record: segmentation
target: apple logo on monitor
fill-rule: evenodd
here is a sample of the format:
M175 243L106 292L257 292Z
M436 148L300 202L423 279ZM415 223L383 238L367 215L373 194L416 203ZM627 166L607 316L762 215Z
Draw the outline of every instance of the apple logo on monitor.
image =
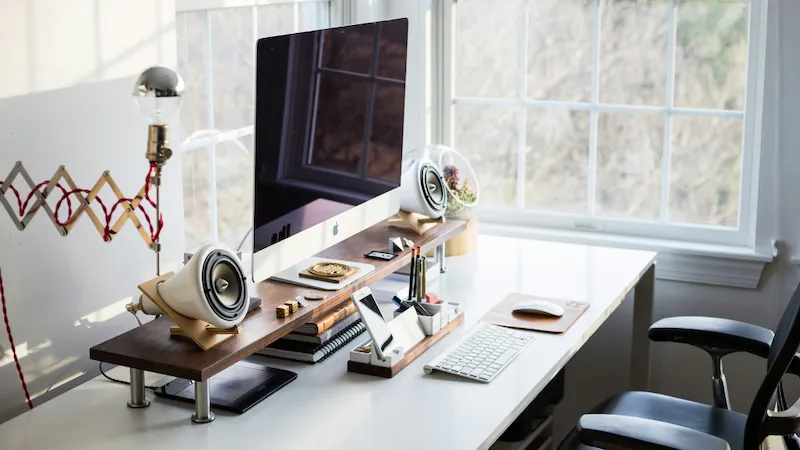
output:
M334 236L338 235L339 230L339 226L338 222L336 222L333 228L333 234Z

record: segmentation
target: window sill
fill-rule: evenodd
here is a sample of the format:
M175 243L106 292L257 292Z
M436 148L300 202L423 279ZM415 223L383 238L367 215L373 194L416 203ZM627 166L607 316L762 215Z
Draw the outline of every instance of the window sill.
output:
M483 234L507 236L579 244L658 251L656 275L656 279L752 289L757 288L766 264L773 261L777 254L759 253L750 248L716 245L699 243L624 236L575 231L559 230L488 223L482 223L479 230Z

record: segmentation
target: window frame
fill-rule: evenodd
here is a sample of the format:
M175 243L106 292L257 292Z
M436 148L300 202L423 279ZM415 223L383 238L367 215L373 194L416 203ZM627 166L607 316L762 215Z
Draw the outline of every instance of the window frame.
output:
M434 144L453 145L455 105L464 104L508 107L518 112L518 130L525 130L528 110L532 108L561 108L590 111L590 139L589 174L586 213L570 213L539 209L525 208L524 190L526 133L519 133L517 153L517 202L515 207L493 207L480 204L475 212L482 222L515 227L579 233L674 241L690 241L700 244L742 248L763 252L771 245L757 240L756 225L758 214L760 170L767 29L767 0L750 0L750 15L748 37L748 64L744 111L735 111L674 107L674 63L678 0L670 0L670 40L668 45L667 104L663 107L605 104L599 102L597 57L599 49L600 26L598 18L602 0L594 0L594 29L591 103L527 100L525 75L527 68L527 27L532 0L519 0L523 7L519 34L520 56L519 92L517 98L503 100L455 96L455 44L457 37L457 14L458 0L444 0L432 4L431 60L441 62L432 66L431 91L432 95L431 140ZM671 143L670 117L687 116L737 117L743 121L742 170L740 180L739 219L737 228L667 221L669 206L669 171ZM596 198L597 114L606 111L662 114L665 118L664 143L662 148L661 215L656 221L591 215Z
M343 14L339 3L347 0L175 0L175 14L200 11L204 13L205 33L204 72L205 120L206 128L189 136L183 136L179 146L182 153L202 149L206 151L208 162L208 178L215 181L209 184L209 206L208 217L211 240L219 241L219 228L216 165L216 146L226 142L234 142L244 153L249 153L239 139L254 135L254 125L247 125L232 130L220 131L215 128L213 67L212 54L213 37L211 23L211 12L215 10L234 8L252 8L253 62L256 57L256 43L258 39L258 7L290 4L294 6L294 21L293 32L299 32L301 25L298 19L301 15L301 4L317 4L320 9L326 6L327 20L329 24L334 23L334 14L338 15Z

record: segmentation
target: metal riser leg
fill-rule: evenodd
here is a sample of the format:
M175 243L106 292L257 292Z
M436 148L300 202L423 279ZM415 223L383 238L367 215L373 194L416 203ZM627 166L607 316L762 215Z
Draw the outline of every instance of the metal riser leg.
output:
M127 404L128 407L133 408L143 408L150 405L150 401L145 394L144 371L139 369L130 368L130 399Z
M436 249L437 262L439 263L440 273L447 273L446 260L446 249L444 241L443 243L439 245Z
M205 381L196 381L194 385L195 393L195 412L191 418L192 422L197 423L207 423L212 422L215 418L215 414L211 411L210 398L210 379Z

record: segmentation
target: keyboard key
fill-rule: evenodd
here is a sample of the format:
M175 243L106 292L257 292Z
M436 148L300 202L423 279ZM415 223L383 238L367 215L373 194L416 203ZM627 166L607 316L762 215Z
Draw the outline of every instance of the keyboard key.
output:
M462 366L458 365L459 366L454 366L449 370L452 370L454 372L458 372L462 370L463 368Z
M502 354L496 361L495 359L495 363L502 365L509 361L517 352L514 350L508 350Z
M483 368L479 367L477 367L470 372L470 375L473 376L477 377L478 376L483 372Z

